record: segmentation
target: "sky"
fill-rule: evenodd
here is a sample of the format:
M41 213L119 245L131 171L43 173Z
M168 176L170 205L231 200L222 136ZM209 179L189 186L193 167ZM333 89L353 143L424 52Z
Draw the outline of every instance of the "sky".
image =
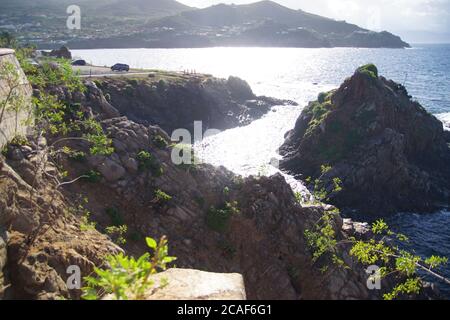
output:
M305 11L336 19L354 23L362 27L377 31L387 30L401 36L404 40L412 42L450 42L450 0L312 0L274 0L278 3L293 9L301 9ZM256 0L178 0L178 1L191 6L198 7L206 7L217 3L240 4L256 2Z

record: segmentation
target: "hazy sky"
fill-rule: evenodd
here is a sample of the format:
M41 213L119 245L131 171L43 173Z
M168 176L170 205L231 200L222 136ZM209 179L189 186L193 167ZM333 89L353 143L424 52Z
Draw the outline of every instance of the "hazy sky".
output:
M295 9L299 9L340 20L345 20L363 27L378 31L387 30L398 34L410 41L418 40L423 38L422 41L431 40L432 37L440 37L450 40L450 0L312 0L274 0L277 2L288 7ZM257 2L255 0L179 0L178 1L194 7L205 7L213 4L222 3L232 3L239 4ZM413 31L424 31L422 32L411 32Z

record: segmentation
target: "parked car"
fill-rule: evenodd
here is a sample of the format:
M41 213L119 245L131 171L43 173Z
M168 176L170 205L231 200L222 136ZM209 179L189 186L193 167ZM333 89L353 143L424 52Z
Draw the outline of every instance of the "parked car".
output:
M128 72L130 69L129 65L125 64L118 63L114 65L111 68L112 71L124 71Z
M85 60L83 60L79 59L81 60L76 60L72 62L72 65L75 66L85 66L87 64Z

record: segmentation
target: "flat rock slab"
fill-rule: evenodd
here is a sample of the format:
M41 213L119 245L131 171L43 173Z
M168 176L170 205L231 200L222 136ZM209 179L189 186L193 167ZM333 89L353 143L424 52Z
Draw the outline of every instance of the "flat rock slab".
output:
M152 280L155 282L155 286L148 293L145 300L246 300L246 295L243 277L239 274L235 273L231 274L215 273L201 271L190 269L170 269L166 271L152 276ZM113 299L113 295L107 295L102 299L107 300Z
M0 48L0 56L13 54L16 52L12 49L6 48Z
M150 300L245 300L246 296L243 277L239 274L230 274L214 273L188 269L170 269L154 276L156 285L167 280L169 284L156 290L147 298Z

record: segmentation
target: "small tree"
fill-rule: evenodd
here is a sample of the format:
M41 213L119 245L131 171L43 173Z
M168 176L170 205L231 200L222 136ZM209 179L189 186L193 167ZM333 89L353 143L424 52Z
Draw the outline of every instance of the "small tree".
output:
M168 264L177 259L168 255L168 243L166 238L162 237L158 242L151 238L146 238L147 245L153 252L153 254L146 253L136 260L121 253L107 258L108 268L104 269L98 268L93 269L96 276L89 276L85 278L87 286L83 288L83 298L87 300L97 300L106 295L111 294L113 299L120 300L144 300L147 293L155 284L151 276L161 271L166 270Z
M0 47L9 48L13 48L17 47L17 40L11 33L4 31L0 33Z
M28 106L25 99L25 95L23 93L22 88L24 85L21 81L20 73L16 65L8 61L0 62L0 124L3 122L6 111L14 111L16 114L16 131L17 129L17 116L20 111Z
M423 258L407 251L394 244L394 240L401 242L409 241L405 235L391 231L389 227L382 219L373 223L371 230L374 236L368 240L360 240L353 237L341 240L337 236L334 223L334 216L340 214L339 209L335 208L324 212L322 216L311 229L305 230L304 236L312 253L313 263L317 263L320 257L328 256L335 266L347 268L341 254L349 244L350 248L348 253L364 266L375 265L380 266L380 280L389 276L394 277L398 282L391 291L383 295L384 300L392 300L404 295L419 294L423 283L421 273L425 273L448 284L450 281L436 272L439 267L448 263L448 258L444 257L434 256ZM328 201L328 193L322 185L320 177L314 184L314 195L318 202ZM342 188L340 178L333 178L333 192L340 192ZM332 168L328 166L322 166L322 175L330 172ZM328 268L328 264L320 269L326 272Z

